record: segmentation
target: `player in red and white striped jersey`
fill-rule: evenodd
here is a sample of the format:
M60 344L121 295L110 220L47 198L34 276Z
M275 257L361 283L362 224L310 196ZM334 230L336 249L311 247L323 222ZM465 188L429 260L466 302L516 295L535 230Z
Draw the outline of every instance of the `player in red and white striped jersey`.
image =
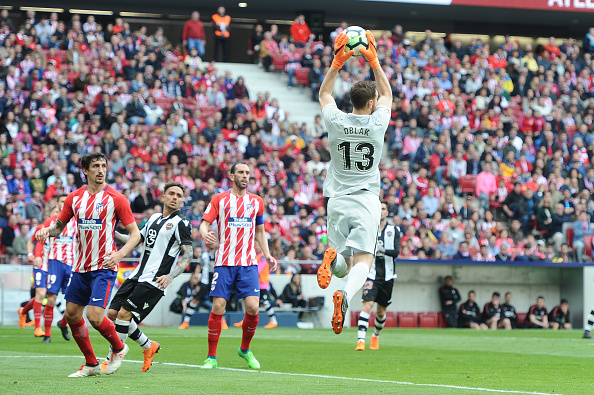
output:
M246 313L243 322L243 336L238 355L246 360L250 368L258 369L260 365L248 348L253 337L258 323L259 301L260 294L258 269L254 241L257 240L272 271L276 271L277 265L276 259L270 255L263 221L264 203L261 197L247 192L250 169L246 163L236 163L230 169L231 190L215 195L206 209L199 231L202 237L209 246L219 245L210 294L213 299L213 305L208 325L208 334L209 352L203 368L212 369L217 367L216 352L221 330L221 323L227 302L235 285L237 289L237 299L244 299ZM218 237L208 227L217 220Z
M107 160L106 155L99 153L88 153L80 161L89 185L69 194L65 201L64 206L54 224L38 231L36 235L38 241L43 242L49 237L59 236L73 216L77 220L79 245L66 295L66 319L71 329L74 338L85 357L86 365L68 377L83 377L101 374L101 370L89 339L88 328L82 316L87 305L87 317L90 323L110 342L113 353L105 372L109 374L116 372L129 348L122 343L118 336L112 321L105 317L105 309L116 278L117 265L139 242L140 234L127 199L117 191L106 184ZM130 234L128 241L118 252L115 247L114 233L119 220Z
M59 236L46 239L44 246L42 259L48 271L47 282L47 302L44 310L45 326L45 334L42 343L51 343L51 326L53 322L54 307L57 299L57 295L61 290L65 294L70 279L72 267L78 246L78 230L76 221L72 219L68 223L62 232ZM67 194L61 194L57 197L58 205L51 217L44 222L43 227L49 227L57 221L57 217L64 205L67 197ZM66 341L70 340L65 315L58 325Z

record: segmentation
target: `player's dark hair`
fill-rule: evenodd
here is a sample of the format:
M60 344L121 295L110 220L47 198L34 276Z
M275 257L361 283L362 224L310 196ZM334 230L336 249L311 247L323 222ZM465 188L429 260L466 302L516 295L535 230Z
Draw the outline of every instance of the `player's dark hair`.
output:
M180 182L172 181L165 184L164 187L163 193L166 193L167 190L172 187L179 187L182 191L182 193L185 193L185 188Z
M538 295L537 300L540 299L545 300L544 296L539 296Z
M242 162L235 162L231 167L229 171L229 174L235 174L235 171L237 166L242 164L247 165L246 163Z
M377 87L375 82L371 81L359 81L352 86L350 93L350 99L352 104L355 109L364 109L366 106L368 101L377 98Z
M476 296L476 292L474 290L470 290L468 293L469 297L470 295L471 294L475 294Z
M56 197L58 202L61 198L66 197L69 195L65 193L60 193L62 194L58 194Z
M104 160L107 164L107 158L105 154L97 152L93 152L83 155L83 156L81 160L81 165L83 169L88 170L91 164L92 163L98 160Z
M452 280L453 280L452 276L449 275L445 277L444 280L444 281L449 279Z
M500 293L498 292L493 292L492 297L498 296L496 297L500 298Z
M388 209L389 205L387 201L385 200L381 200L380 203L380 205L384 205L385 204Z
M511 295L511 292L506 292L505 297L508 297L506 296Z
M562 298L564 299L561 299L560 304L569 304L568 300L566 298Z

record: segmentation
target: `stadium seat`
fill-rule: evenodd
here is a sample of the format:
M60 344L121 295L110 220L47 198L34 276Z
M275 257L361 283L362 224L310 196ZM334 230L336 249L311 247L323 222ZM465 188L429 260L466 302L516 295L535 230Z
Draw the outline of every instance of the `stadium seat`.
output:
M420 312L422 313L418 313L418 324L419 328L438 328L438 314L434 312Z
M594 236L590 235L585 235L584 238L585 251L584 252L587 257L592 257L592 241L594 237Z
M397 327L397 317L395 312L388 311L386 314L386 318L384 328L393 328ZM358 327L358 322L360 311L351 311L351 324L350 326L354 328ZM370 316L369 323L369 328L373 328L376 316L373 311Z
M448 326L446 320L443 315L443 313L438 313L438 327L444 329L448 328Z
M517 324L520 325L524 325L527 315L527 313L517 313Z
M574 231L573 227L568 227L566 231L567 232L566 234L568 247L573 249L574 248L573 243L574 235Z
M398 312L397 315L397 319L398 327L401 328L417 328L417 320L416 313L410 312Z
M384 326L386 328L393 327L391 328L396 328L397 326L397 316L395 312L391 312L390 311L386 312L386 320Z
M300 68L295 71L296 82L298 85L302 85L307 86L309 85L309 78L308 80L310 69L308 68Z
M286 63L286 61L283 55L281 54L274 54L272 57L272 63L275 71L284 71Z
M470 175L466 175L462 177L461 177L459 182L462 194L463 193L470 194L474 194L476 189L476 176Z

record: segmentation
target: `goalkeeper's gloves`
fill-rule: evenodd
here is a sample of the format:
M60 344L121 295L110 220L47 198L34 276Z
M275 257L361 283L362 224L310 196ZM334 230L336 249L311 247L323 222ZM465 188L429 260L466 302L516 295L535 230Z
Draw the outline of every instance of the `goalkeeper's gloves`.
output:
M344 50L347 43L349 39L347 35L343 32L336 37L334 48L335 54L332 64L332 68L339 70L343 67L344 63L354 54L353 50L346 52Z
M372 69L381 68L380 63L377 56L376 46L376 42L372 32L370 30L366 30L366 34L368 41L369 45L369 49L360 48L360 53L364 55L366 59L369 63Z

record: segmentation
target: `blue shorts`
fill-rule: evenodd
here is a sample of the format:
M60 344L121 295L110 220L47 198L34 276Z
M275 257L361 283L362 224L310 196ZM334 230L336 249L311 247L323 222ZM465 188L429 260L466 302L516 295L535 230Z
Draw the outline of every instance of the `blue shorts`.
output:
M34 278L35 288L47 288L47 278L48 272L37 268L33 268Z
M110 294L116 280L117 272L106 269L99 270L83 273L73 272L67 285L65 299L70 302L83 306L90 305L105 308L110 300Z
M258 267L256 264L251 266L218 266L214 268L213 278L211 284L210 292L209 296L223 298L228 301L230 298L234 284L237 289L237 294L236 299L242 299L249 296L257 296L259 299L260 293Z
M48 265L48 271L47 292L52 293L57 295L61 291L65 294L71 274L71 267L64 263L60 261L56 260L49 260Z

